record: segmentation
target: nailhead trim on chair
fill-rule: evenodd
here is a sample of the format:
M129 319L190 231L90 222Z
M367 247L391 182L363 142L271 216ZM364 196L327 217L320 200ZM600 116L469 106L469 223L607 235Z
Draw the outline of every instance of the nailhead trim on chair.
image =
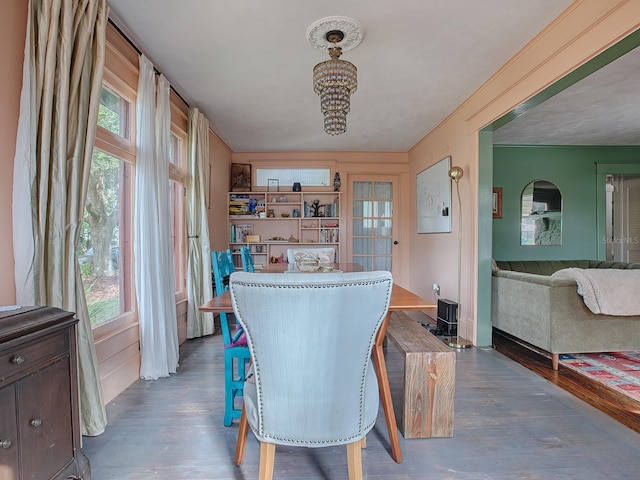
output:
M274 285L270 283L252 283L236 281L234 285L243 285L258 288L262 287L292 289L311 288L322 289L342 287L346 286L369 285L377 284L386 282L386 280L372 280L370 281L361 281L320 285L314 284L278 285ZM249 426L256 436L267 439L285 442L290 445L294 445L298 444L302 446L311 444L316 445L329 445L343 443L349 443L363 437L359 434L346 438L335 439L331 441L296 440L284 437L266 436L262 433L262 424L257 432L249 422ZM366 384L366 365L370 360L370 356L366 356L363 368L365 374L361 377L360 396L359 432L370 430L375 423L375 420L366 426L362 426L365 384ZM259 366L260 362L258 361L253 363L253 367L256 372L256 388L260 391L259 377L260 379ZM255 358L255 354L250 336L250 332L246 331L251 356ZM372 351L378 329L377 328L369 340L369 352ZM260 413L260 418L262 418L262 411L263 407L261 399L258 406ZM384 319L384 315L378 319L378 327ZM387 300L390 295L390 290L387 294ZM257 395L260 399L262 395Z

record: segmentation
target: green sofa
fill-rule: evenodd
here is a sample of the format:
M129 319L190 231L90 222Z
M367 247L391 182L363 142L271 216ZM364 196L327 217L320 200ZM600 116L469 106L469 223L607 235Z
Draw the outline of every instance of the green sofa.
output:
M640 263L631 263L585 260L549 261L497 261L494 266L492 280L492 319L493 327L512 336L551 354L553 370L557 370L559 355L565 353L581 353L611 351L640 350L640 316L612 316L592 313L586 306L578 292L575 280L551 277L554 272L566 268L640 268Z

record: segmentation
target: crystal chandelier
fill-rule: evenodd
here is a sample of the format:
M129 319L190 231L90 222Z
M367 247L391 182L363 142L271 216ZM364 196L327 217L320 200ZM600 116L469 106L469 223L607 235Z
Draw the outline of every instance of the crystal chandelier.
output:
M350 95L357 90L357 68L352 63L339 59L342 53L342 47L334 46L328 49L331 59L317 64L313 70L313 84L315 93L320 96L322 113L324 117L324 131L331 135L338 135L346 132L346 117L350 110ZM335 45L344 38L344 32L334 30L326 34L327 41Z
M357 89L357 67L351 63L340 59L341 53L358 45L362 38L362 28L355 20L345 17L327 17L316 22L308 29L307 34L309 40L315 47L327 50L331 59L317 64L313 70L313 87L316 94L320 96L321 109L324 119L324 129L327 134L334 135L340 135L346 131L346 117L350 110L350 97Z

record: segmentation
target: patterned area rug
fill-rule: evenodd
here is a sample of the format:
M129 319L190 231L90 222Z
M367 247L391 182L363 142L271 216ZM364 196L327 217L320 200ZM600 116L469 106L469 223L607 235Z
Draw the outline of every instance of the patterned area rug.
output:
M569 368L607 385L611 388L640 402L640 352L606 352L604 353L582 354L572 354L560 355L560 363Z

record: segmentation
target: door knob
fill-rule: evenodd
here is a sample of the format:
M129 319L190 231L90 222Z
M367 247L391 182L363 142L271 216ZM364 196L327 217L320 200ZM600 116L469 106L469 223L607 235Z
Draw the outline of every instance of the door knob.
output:
M397 240L392 243L395 245L397 245L399 242Z

